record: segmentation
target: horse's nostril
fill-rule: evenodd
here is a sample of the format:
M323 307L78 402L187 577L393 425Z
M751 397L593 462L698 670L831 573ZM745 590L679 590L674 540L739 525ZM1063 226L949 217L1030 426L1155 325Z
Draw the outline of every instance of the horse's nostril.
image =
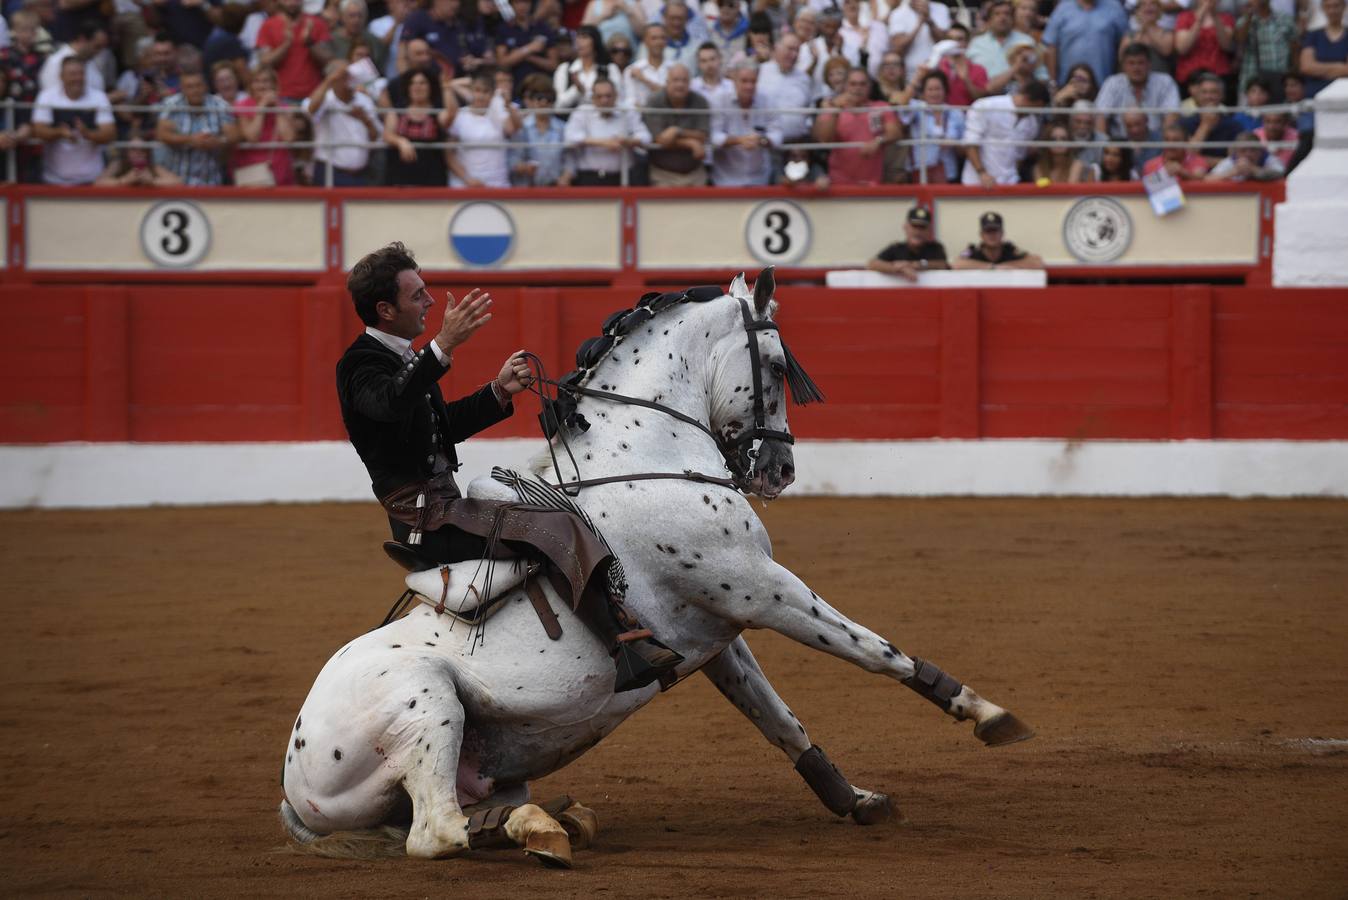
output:
M789 481L794 479L794 466L788 463L783 465L781 469L781 479L784 481Z

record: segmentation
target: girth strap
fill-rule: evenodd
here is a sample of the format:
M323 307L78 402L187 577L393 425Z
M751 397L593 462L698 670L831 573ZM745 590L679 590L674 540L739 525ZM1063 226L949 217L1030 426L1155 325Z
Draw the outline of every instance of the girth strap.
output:
M559 640L563 634L559 621L550 606L537 578L525 580L525 591L549 639L553 641Z
M701 483L714 484L739 490L737 483L731 479L707 475L692 471L680 473L640 473L612 476L561 483L553 486L561 489L590 487L621 482L647 480L686 480Z

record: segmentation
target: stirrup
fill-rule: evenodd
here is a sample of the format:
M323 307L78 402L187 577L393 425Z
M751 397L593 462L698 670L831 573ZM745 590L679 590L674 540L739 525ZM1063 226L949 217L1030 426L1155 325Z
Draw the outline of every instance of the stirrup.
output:
M617 671L614 690L615 694L639 689L661 679L684 661L684 657L652 637L642 637L619 641L613 651Z

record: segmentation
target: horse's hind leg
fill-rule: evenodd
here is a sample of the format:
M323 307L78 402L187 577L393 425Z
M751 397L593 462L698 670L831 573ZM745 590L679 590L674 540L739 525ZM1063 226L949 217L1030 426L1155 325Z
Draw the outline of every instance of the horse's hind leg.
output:
M463 706L452 690L441 697L422 697L422 712L413 728L425 723L406 759L407 769L402 782L413 804L413 818L406 844L407 855L432 859L456 855L470 849L501 847L513 842L547 865L571 867L570 845L563 827L534 804L492 806L478 809L470 819L460 806L456 789L465 721Z
M986 700L929 661L905 655L894 644L839 613L788 570L764 556L757 571L740 569L732 582L723 583L721 594L697 600L713 613L751 628L769 628L803 644L850 662L870 672L882 674L899 681L958 720L974 720L976 736L990 747L1032 738L1034 731L1006 710Z
M850 815L861 824L875 824L892 818L895 812L887 795L854 787L828 759L820 748L811 744L804 728L774 689L759 666L744 638L740 636L701 670L724 696L756 726L768 741L782 750L826 807L839 816Z

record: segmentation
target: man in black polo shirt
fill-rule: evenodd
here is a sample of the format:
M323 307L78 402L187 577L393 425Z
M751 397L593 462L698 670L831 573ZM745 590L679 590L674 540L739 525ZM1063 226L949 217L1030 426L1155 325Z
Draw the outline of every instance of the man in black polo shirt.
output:
M907 214L905 225L906 241L891 243L866 265L868 269L888 274L894 274L915 282L919 272L931 269L950 269L944 245L932 239L930 210L916 205Z
M1035 254L1028 253L1004 239L1003 220L997 212L985 212L980 218L980 242L969 245L952 264L954 269L988 269L1007 268L1040 269L1045 268L1042 258Z

